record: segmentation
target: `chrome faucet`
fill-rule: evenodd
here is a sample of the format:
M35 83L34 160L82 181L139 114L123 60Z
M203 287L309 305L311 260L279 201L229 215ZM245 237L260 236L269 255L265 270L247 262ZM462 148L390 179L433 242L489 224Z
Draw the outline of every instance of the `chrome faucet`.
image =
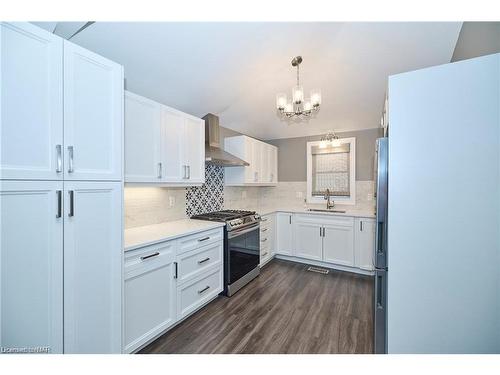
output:
M327 200L327 209L329 210L334 208L335 204L335 202L334 201L329 198L331 198L331 194L329 189L326 189L326 193L325 194L324 199Z

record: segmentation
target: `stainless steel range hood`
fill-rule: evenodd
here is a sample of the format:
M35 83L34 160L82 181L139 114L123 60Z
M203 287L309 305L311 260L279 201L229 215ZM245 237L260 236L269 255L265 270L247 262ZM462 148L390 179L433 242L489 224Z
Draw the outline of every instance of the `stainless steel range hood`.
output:
M206 163L227 167L245 166L249 166L249 163L221 149L219 139L220 133L219 120L218 116L209 113L202 118L205 120L205 159Z

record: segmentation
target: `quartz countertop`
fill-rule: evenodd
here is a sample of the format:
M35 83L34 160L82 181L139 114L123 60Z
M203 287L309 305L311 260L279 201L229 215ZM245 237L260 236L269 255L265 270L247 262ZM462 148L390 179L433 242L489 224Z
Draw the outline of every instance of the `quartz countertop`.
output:
M345 210L345 213L335 212L310 211L305 208L285 208L282 207L278 208L264 208L258 213L263 216L264 215L280 212L290 213L309 214L331 216L342 216L353 217L374 218L376 217L374 209L359 209L353 208L351 209L343 207L334 208L333 210ZM325 209L325 207L309 207L316 209Z
M222 227L226 224L220 222L186 219L171 221L157 224L126 229L124 232L125 251L133 250L142 247L177 238L215 228Z

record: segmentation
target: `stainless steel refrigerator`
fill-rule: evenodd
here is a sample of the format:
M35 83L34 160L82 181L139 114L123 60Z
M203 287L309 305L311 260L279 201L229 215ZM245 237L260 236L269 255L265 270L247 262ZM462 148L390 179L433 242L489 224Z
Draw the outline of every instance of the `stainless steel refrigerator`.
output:
M376 142L375 173L376 216L375 257L374 256L375 267L374 314L374 351L376 354L387 353L387 279L388 275L387 260L387 222L388 200L388 138L379 138Z

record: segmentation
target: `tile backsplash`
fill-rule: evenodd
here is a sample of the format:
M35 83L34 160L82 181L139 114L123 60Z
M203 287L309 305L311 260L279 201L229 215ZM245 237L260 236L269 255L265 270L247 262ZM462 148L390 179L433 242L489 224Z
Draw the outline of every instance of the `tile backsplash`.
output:
M188 217L195 215L215 211L222 210L224 206L224 167L208 164L205 165L205 183L201 186L190 187L186 189L186 213Z
M193 215L223 209L240 209L253 210L262 213L276 208L287 209L300 209L304 207L304 199L306 195L306 181L288 182L279 182L276 187L224 187L224 168L208 164L205 171L206 175L206 183L200 187L178 188L146 187L125 187L125 229L129 228L188 218ZM356 181L356 206L345 206L349 209L373 209L375 203L373 195L374 187L374 181Z

